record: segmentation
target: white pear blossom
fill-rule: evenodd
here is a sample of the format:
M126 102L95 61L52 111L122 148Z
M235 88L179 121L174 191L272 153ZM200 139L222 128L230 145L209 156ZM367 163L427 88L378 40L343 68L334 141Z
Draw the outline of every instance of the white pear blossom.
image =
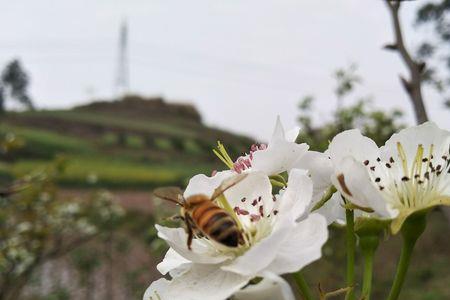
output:
M428 122L421 125L405 129L392 136L383 147L378 148L374 141L364 136L357 130L348 130L337 135L331 143L327 152L332 162L334 171L332 181L341 194L358 206L373 209L373 216L386 219L393 219L392 226L393 233L398 232L406 218L413 213L439 205L450 205L450 132L439 128L433 122Z
M307 214L306 209L310 204L313 190L312 181L303 170L294 169L289 172L288 186L273 197L269 177L262 171L250 171L246 178L224 193L224 197L233 210L230 212L236 219L242 232L244 242L235 248L225 246L205 237L195 237L190 251L186 245L187 235L183 228L169 228L157 225L158 235L171 246L164 259L158 266L158 270L164 275L169 273L172 279L160 279L152 283L144 295L144 300L168 299L181 300L222 300L234 295L239 299L280 299L293 300L294 298L286 282L279 275L297 271L321 257L321 249L328 236L326 220L319 214ZM201 175L193 176L183 196L187 197L196 194L211 196L213 192L225 179L236 175L227 171L218 173L212 177ZM255 285L248 285L253 278L264 278L261 282ZM257 295L283 295L275 298L261 298Z

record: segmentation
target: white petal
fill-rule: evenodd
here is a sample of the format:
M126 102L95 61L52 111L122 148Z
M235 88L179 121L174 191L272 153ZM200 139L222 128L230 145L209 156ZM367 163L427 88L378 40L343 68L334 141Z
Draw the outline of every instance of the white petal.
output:
M322 153L313 151L308 151L295 163L294 168L304 169L308 170L310 175L313 182L313 203L321 199L324 193L331 185L331 180L330 178L333 172L333 166L328 156Z
M316 213L320 214L326 218L327 222L328 226L329 225L335 222L342 225L345 224L345 210L343 206L341 194L339 192L335 192L332 196L322 207L315 211Z
M192 262L186 259L173 249L169 248L162 262L160 262L157 266L158 271L163 275L165 275L169 272L175 269L179 268L183 266L191 263Z
M298 160L305 154L309 147L307 144L297 144L292 142L288 142L283 140L279 140L279 141L269 144L268 148L264 150L260 150L253 153L252 169L257 171L261 171L268 175L273 175L278 174L291 169L296 161Z
M238 206L238 207L247 211L251 214L259 214L259 207L263 206L265 214L269 214L272 210L273 206L272 191L272 187L269 178L262 172L251 171L243 181L226 191L224 194L228 202L232 208ZM250 223L250 215L245 216L241 216L241 219L247 219Z
M285 133L285 140L289 142L294 142L296 141L300 131L300 127L297 126L289 130Z
M163 278L151 284L145 293L144 300L149 300L152 295L154 296L152 300L225 300L247 284L251 278L242 276L237 274L223 271L213 265L209 265L195 264L190 270L181 276L168 281ZM155 293L160 297L156 298Z
M189 250L187 246L187 235L184 229L180 228L172 228L164 227L159 225L155 225L158 232L158 236L166 241L169 245L175 251L187 260L195 263L212 264L216 264L224 261L230 258L216 251L206 244L196 239L193 240L192 245L192 250Z
M289 236L283 242L278 249L276 257L268 267L266 270L277 274L291 273L299 270L321 257L321 251L322 247L328 238L328 233L326 219L321 215L313 213L303 220L297 223L295 227L291 229Z
M421 125L412 127L402 130L398 134L393 134L381 149L384 159L388 161L390 157L397 157L398 153L397 148L397 142L401 143L408 159L409 163L412 163L416 155L418 145L422 144L424 148L424 155L428 155L430 149L430 145L433 145L434 149L433 153L440 156L444 153L448 153L450 141L450 132L439 128L434 122L427 122Z
M250 285L234 294L233 300L295 300L294 294L288 282L281 277L276 275L266 276L258 283L254 285Z
M305 211L308 206L310 205L312 196L313 188L312 180L308 176L306 170L296 169L292 169L289 174L289 178L287 187L284 191L282 195L279 199L279 213L282 214L288 212L292 216L294 220L298 219Z
M166 279L162 278L158 280L151 283L151 284L146 290L143 297L143 300L156 300L163 299L162 296L164 296L164 291L166 291L167 290L170 283L171 282Z
M275 143L279 141L285 141L285 131L283 126L281 122L280 116L277 116L277 118L274 130L270 141L269 144L271 144Z
M246 252L242 255L238 257L229 264L222 267L223 270L234 272L242 275L254 277L262 270L268 266L275 258L280 246L286 238L287 239L296 223L289 218L280 218L270 235L269 235L254 245Z
M329 155L332 161L335 166L339 164L344 157L350 156L354 158L358 161L362 163L366 160L376 160L380 156L378 147L374 141L369 138L362 135L358 129L353 129L342 132L335 136L330 144L328 149L326 153Z
M210 177L203 174L196 175L190 179L187 187L184 193L184 197L186 198L190 196L198 194L202 194L210 197L213 193L216 188L219 187L222 182L226 179L234 175L234 174L230 169L225 171L217 172L214 176Z
M343 195L356 205L372 208L380 217L387 218L391 218L395 212L388 208L388 206L385 200L370 178L367 169L363 164L351 157L344 158L336 169L336 176L332 177L333 184L341 193ZM337 178L341 174L343 174L346 188L350 191L351 195L347 193L345 188L341 185Z

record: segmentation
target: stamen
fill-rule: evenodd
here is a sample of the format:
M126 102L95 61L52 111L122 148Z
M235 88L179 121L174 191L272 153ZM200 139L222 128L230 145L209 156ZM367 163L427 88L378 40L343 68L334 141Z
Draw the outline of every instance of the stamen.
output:
M397 142L397 150L401 160L404 173L405 177L408 174L407 159L406 155L402 146L400 142Z

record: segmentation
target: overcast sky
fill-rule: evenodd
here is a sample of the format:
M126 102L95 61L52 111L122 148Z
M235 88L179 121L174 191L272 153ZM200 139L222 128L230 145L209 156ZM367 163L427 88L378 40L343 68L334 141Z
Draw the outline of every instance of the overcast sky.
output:
M280 115L287 127L294 126L298 114L297 105L302 96L312 94L316 96L315 115L318 122L329 118L329 113L336 105L333 95L335 84L331 75L334 70L354 62L358 64L360 75L364 78L363 87L357 90L356 96L372 96L377 107L401 107L407 114L407 121L413 122L412 111L407 98L398 81L398 74L406 71L396 54L381 50L382 45L392 40L391 23L383 0L228 0L224 1L202 0L15 0L0 0L0 66L15 57L19 57L32 77L31 93L39 108L59 108L87 102L91 98L112 97L117 66L119 26L123 18L127 18L130 32L129 41L130 79L132 92L148 95L162 95L170 100L187 101L195 104L208 124L263 138L271 133L276 116ZM420 1L404 3L402 11L403 20L409 47L417 46L424 34L412 26L415 11ZM429 90L426 95L430 117L444 127L450 128L450 111L443 110L442 101Z

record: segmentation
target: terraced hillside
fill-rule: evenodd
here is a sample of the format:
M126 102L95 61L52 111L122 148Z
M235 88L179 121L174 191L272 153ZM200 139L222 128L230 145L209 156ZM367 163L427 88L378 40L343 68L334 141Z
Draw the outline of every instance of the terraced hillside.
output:
M205 126L198 111L192 106L184 104L170 104L159 98L146 99L136 96L129 96L119 101L107 102L97 102L67 110L46 110L6 114L0 117L0 134L14 134L23 142L23 146L2 158L0 162L0 179L6 180L14 175L21 175L49 164L57 157L64 156L67 161L66 170L60 180L63 185L76 187L101 186L112 188L145 188L167 184L182 184L192 174L200 172L208 172L221 165L210 151L220 139L234 155L244 152L252 140L246 137L237 135L221 130Z

